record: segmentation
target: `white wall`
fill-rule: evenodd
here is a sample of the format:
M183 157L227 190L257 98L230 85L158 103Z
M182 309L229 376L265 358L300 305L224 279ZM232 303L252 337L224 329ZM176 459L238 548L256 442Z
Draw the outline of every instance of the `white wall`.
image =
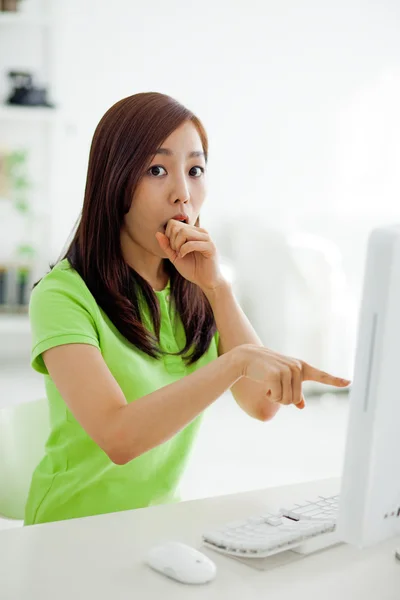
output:
M62 181L56 198L57 218L54 222L54 244L58 247L68 234L81 206L89 145L94 128L105 110L118 99L140 91L155 90L171 94L194 110L205 122L211 139L209 200L204 212L204 220L221 223L231 215L249 214L255 220L261 217L274 225L287 224L298 216L312 214L311 228L320 228L319 215L334 214L335 225L345 219L358 219L368 212L368 223L379 215L400 217L397 168L400 146L398 107L400 98L400 4L394 0L323 2L319 1L206 0L201 3L185 0L143 2L86 0L70 0L58 5L59 22L56 94L66 111L68 120Z

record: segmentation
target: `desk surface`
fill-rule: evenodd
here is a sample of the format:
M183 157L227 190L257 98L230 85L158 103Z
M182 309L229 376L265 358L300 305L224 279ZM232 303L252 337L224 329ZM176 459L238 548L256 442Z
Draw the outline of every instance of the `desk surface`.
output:
M339 480L323 480L298 485L267 489L149 508L34 526L0 532L0 598L7 600L121 600L170 598L175 600L197 598L211 600L238 599L311 600L315 599L334 600L400 600L400 563L394 559L394 549L400 545L400 539L391 540L362 551L344 544L269 571L260 571L201 546L201 533L209 527L262 512L269 508L275 510L288 503L310 499L319 494L336 494L339 490ZM153 571L143 563L143 555L154 545L167 540L178 540L198 548L215 561L218 571L215 581L202 586L189 586L177 583Z

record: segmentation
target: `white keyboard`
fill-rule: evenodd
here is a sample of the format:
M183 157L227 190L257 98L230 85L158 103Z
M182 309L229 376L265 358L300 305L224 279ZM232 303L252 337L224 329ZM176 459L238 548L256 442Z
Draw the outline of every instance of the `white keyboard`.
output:
M307 554L340 543L335 529L338 511L339 495L328 497L320 496L315 500L297 504L289 508L282 508L278 513L268 512L239 521L228 523L202 535L204 544L221 553L249 558L254 557L260 558L270 556L290 549L301 554Z

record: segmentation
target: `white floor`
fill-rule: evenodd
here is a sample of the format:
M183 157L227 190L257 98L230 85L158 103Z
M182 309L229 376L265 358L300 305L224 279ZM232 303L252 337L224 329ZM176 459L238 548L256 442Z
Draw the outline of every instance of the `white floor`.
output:
M343 458L348 411L347 397L342 395L336 397L330 394L307 400L307 407L301 411L292 406L282 407L274 419L266 424L250 418L238 407L230 394L226 394L207 410L202 429L181 486L182 499L188 499L211 496L328 477L340 476ZM0 368L0 407L42 397L44 393L42 377L33 371L28 365L3 364Z

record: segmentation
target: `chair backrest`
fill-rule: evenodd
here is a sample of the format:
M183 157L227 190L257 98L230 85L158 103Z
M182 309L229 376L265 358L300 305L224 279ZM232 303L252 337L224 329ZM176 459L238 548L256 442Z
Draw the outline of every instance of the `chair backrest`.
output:
M23 519L25 506L33 472L37 465L44 456L45 446L50 430L48 407L47 399L41 399L5 408L0 410L0 515L14 519Z
M289 356L296 356L327 371L340 372L350 377L352 372L352 346L354 317L340 247L328 237L313 234L290 225L279 228L257 214L257 219L245 217L234 217L224 222L216 238L220 250L231 263L235 291L241 305L264 344L276 351ZM321 385L306 381L305 390L321 390Z

